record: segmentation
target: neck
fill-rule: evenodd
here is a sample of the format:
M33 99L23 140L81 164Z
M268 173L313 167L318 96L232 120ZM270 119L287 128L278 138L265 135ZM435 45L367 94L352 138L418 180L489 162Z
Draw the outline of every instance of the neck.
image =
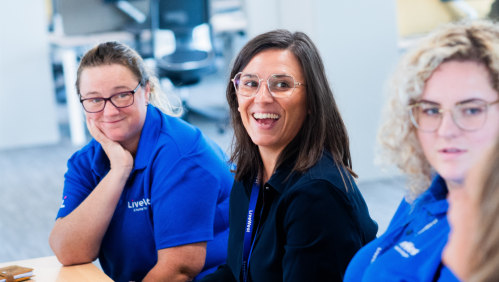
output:
M119 143L125 150L129 151L133 158L135 159L135 158L137 151L141 133L140 131L136 138L135 137L130 140L128 140L120 142Z
M260 156L261 156L263 164L263 176L262 183L266 183L270 178L272 175L274 171L277 160L278 157L282 150L274 150L266 148L260 147L259 148Z
M463 185L464 181L460 180L445 180L445 182L447 186L448 191L459 189L463 187Z

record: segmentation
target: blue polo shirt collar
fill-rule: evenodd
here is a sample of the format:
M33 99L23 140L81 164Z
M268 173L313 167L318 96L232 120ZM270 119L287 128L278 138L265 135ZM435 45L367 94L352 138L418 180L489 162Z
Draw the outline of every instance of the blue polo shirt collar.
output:
M153 152L158 140L162 121L160 111L151 105L148 105L147 110L146 117L139 142L134 162L134 170L142 169L146 168L153 156ZM100 144L94 139L90 142L95 142L95 147L96 151L92 163L92 170L101 178L105 176L110 169L110 163L108 157Z
M436 175L433 180L431 185L427 191L421 195L421 196L414 204L413 212L414 211L422 209L426 210L433 215L437 215L439 214L446 213L448 209L448 203L446 198L448 193L448 190L444 179L440 175Z
M153 151L158 141L159 136L161 129L162 122L160 110L151 105L148 105L146 117L139 142L134 164L134 170L140 169L144 169L149 164L151 159L153 156Z

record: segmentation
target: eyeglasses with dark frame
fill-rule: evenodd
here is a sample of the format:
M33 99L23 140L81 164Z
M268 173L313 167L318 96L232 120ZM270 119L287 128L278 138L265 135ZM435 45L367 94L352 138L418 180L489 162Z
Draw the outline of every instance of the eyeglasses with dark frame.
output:
M410 114L410 117L413 124L419 131L426 132L434 132L439 128L442 121L443 113L449 111L455 124L461 129L469 132L476 131L482 128L486 122L487 116L488 108L494 104L499 103L499 99L493 102L489 102L479 99L473 99L457 103L452 109L444 109L435 103L425 101L421 101L408 106L407 108Z
M301 85L306 86L306 85L295 81L291 75L285 74L272 74L267 80L267 86L269 91L273 97L290 97L297 85ZM265 79L260 79L257 74L238 72L231 81L233 82L237 94L242 96L249 97L254 97L259 90L261 83Z
M125 108L133 105L134 101L134 95L137 91L141 85L140 81L137 86L133 91L121 92L113 95L108 98L98 97L89 98L85 99L79 99L85 111L89 113L95 113L100 112L104 109L107 102L108 101L117 108Z

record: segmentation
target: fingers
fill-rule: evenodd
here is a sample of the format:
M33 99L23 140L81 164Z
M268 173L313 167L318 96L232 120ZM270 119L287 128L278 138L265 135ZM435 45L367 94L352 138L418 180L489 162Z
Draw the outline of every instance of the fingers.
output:
M87 127L88 128L90 133L95 140L101 144L111 141L105 134L103 134L101 130L97 127L92 119L86 119Z

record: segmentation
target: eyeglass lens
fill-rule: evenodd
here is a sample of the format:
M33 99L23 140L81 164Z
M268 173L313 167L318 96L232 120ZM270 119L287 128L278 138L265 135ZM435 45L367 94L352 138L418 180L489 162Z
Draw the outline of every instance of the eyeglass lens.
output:
M456 105L452 110L452 117L457 126L466 131L473 131L482 128L487 118L487 106L486 102L476 100ZM432 132L437 130L441 123L443 114L440 107L437 105L429 103L420 103L419 106L412 108L411 113L413 118L412 119L418 129L422 131Z
M295 87L295 83L294 78L286 74L276 74L270 76L267 81L269 90L271 94L275 97L289 97L292 93ZM252 97L252 96L256 95L261 83L259 76L255 74L245 73L238 73L234 78L234 85L236 89L236 93L242 96Z
M127 107L133 104L134 100L134 96L132 92L125 92L123 93L119 93L114 95L109 98L109 100L114 106L118 108L122 108ZM97 98L82 100L82 104L85 110L92 113L99 112L103 110L107 99L101 97Z

